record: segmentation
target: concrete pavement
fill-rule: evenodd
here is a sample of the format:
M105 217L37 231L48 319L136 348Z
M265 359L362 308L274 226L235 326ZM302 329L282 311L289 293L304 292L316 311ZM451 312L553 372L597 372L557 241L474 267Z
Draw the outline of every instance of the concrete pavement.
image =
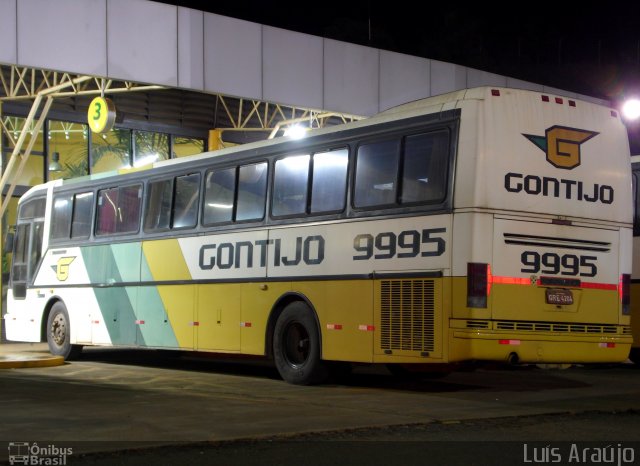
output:
M60 366L64 363L64 359L59 356L54 356L50 354L46 343L24 343L2 342L0 345L0 369L29 368Z

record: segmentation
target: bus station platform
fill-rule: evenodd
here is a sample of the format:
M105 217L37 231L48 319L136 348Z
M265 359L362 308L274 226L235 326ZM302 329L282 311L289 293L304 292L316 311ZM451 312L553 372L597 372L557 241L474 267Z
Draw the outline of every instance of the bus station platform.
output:
M64 364L64 359L60 356L56 356L49 354L47 343L25 343L3 342L0 345L0 369L25 368L48 367L58 366Z

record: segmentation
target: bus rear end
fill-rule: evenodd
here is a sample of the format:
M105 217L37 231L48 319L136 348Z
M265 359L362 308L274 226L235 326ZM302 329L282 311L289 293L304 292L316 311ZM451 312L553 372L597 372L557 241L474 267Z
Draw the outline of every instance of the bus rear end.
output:
M484 359L528 363L566 363L621 362L627 359L631 344L629 309L632 235L631 222L631 178L627 132L617 112L603 106L548 94L508 89L471 90L462 102L461 141L457 162L454 231L463 247L454 252L454 276L465 277L454 281L451 333L451 359Z

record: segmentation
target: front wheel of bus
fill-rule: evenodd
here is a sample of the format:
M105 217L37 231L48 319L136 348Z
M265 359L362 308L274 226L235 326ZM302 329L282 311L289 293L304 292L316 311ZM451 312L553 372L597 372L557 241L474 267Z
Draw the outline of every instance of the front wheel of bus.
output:
M47 323L47 340L50 352L54 355L61 356L66 360L76 359L82 350L82 346L78 345L72 345L70 342L70 322L66 306L60 301L54 304L49 315Z
M276 366L282 378L287 382L299 385L306 385L320 383L328 377L328 369L320 357L320 342L319 333L314 315L310 308L303 302L294 302L287 306L277 320L274 331L273 346L274 357Z

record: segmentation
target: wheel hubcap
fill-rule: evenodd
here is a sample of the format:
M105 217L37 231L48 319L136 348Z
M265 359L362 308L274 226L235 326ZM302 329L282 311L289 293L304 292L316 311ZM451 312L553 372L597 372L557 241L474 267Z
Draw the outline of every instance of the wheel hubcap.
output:
M310 338L306 328L298 323L290 323L286 329L284 337L284 354L288 363L294 367L302 365L307 361L310 351Z
M65 343L66 337L66 322L62 314L57 314L52 323L50 331L52 338L56 345L61 346Z

